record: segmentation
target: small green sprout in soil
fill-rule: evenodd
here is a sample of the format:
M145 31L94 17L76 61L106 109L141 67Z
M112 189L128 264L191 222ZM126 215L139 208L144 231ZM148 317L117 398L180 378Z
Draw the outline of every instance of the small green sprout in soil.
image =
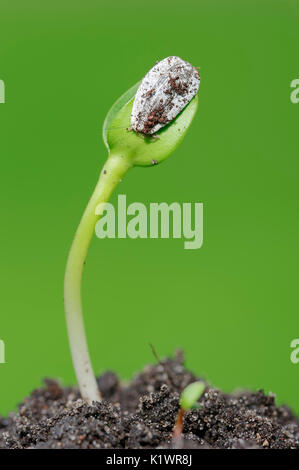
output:
M192 121L197 109L198 103L197 93L200 81L197 69L190 64L175 56L171 56L156 64L141 81L127 91L116 101L106 116L103 128L103 139L108 151L108 158L101 171L99 179L76 232L70 251L66 267L64 293L66 319L71 352L80 392L83 399L88 403L102 400L94 375L89 355L84 326L81 302L81 289L82 273L91 239L96 225L112 193L129 169L135 166L156 166L171 155L183 139Z
M196 408L200 407L196 403L202 395L205 389L205 385L203 381L198 381L192 383L185 388L182 393L180 399L180 408L176 420L173 432L173 438L176 440L182 437L183 424L184 413L192 408Z

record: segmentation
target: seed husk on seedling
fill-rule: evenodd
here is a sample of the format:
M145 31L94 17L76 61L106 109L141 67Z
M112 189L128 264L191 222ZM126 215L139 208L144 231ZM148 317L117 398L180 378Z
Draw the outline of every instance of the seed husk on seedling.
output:
M182 393L180 399L180 408L178 413L173 431L173 437L176 441L178 439L182 436L183 424L183 420L185 412L190 409L195 407L196 403L202 395L205 389L205 384L201 380L196 382L192 383L185 388Z
M64 292L66 319L71 352L80 392L83 399L87 402L100 401L101 397L93 371L89 355L84 326L81 302L81 289L82 273L86 258L88 249L96 224L104 209L112 193L129 169L135 166L154 166L163 161L171 155L183 139L195 115L198 105L198 99L197 92L199 84L199 75L194 67L178 58L173 56L163 60L163 74L158 73L152 83L153 92L144 97L142 103L137 100L140 94L144 95L145 82L139 82L122 95L114 104L106 116L103 127L103 139L108 151L108 158L102 169L97 184L80 222L72 244L66 266ZM163 103L165 112L161 114L156 112L154 96L160 96L162 100L165 94L165 99ZM172 105L178 105L178 114L171 113ZM159 139L153 139L153 132ZM184 68L178 70L179 65ZM128 131L131 126L132 130Z
M185 107L196 94L198 90L200 82L200 77L197 69L187 62L176 56L171 56L157 63L146 75L143 79L136 93L131 114L131 124L133 129L137 132L150 135L154 134L174 119Z

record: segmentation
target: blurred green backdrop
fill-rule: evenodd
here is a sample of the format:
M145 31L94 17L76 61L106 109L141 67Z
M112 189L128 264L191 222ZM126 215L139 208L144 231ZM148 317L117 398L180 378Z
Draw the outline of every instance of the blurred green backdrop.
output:
M143 76L156 61L170 55L178 55L200 67L201 79L199 112L186 139L173 156L159 167L131 170L119 188L119 193L127 194L128 202L204 202L204 246L196 251L183 250L183 240L93 240L86 266L83 285L85 320L93 365L97 373L111 368L127 379L154 358L148 345L150 340L161 356L170 355L177 346L185 349L187 366L226 391L244 387L260 388L277 393L279 403L287 403L299 413L298 386L299 366L290 362L290 341L299 336L298 313L298 232L299 228L298 151L299 106L290 102L290 81L299 77L299 5L297 0L170 0L145 2L134 0L36 1L0 0L0 78L6 83L6 103L0 105L1 196L1 258L0 337L6 344L6 364L0 364L0 413L7 414L47 376L61 378L64 384L75 383L66 334L63 305L63 281L65 262L73 235L106 156L106 151L101 140L101 126L107 110L118 96Z

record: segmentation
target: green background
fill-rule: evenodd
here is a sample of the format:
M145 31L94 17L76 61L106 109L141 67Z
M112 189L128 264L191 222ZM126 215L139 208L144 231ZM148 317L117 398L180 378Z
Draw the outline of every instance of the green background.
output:
M290 341L298 336L298 232L299 228L298 151L299 106L290 102L290 82L299 76L299 1L226 0L184 1L169 0L145 2L135 0L35 1L0 0L0 78L6 83L6 103L0 105L1 198L1 255L0 338L6 342L6 364L0 364L0 413L6 414L47 376L60 378L64 384L75 383L66 332L63 305L63 280L66 257L75 230L107 154L101 139L101 126L107 111L117 97L143 76L156 61L170 55L178 55L200 67L201 78L199 110L186 139L173 156L160 166L148 169L136 168L129 173L119 188L119 193L126 194L128 202L204 202L204 246L198 251L183 250L183 240L100 240L94 237L87 261L83 285L84 312L91 355L96 373L112 368L124 378L130 377L147 363L155 361L147 342L152 342L161 357L172 353L177 346L185 349L187 366L226 391L244 387L260 388L277 393L279 403L287 403L299 413L298 386L299 366L290 362Z

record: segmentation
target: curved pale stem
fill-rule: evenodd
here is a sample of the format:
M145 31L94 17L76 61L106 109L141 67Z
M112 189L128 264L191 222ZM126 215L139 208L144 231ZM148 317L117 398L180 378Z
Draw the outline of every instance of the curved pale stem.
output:
M71 247L66 267L64 289L64 297L67 327L73 363L77 378L79 388L82 398L89 403L93 401L101 401L101 396L95 378L90 360L86 338L81 303L81 290L82 272L90 242L98 219L100 215L96 213L96 209L99 204L103 204L107 202L116 186L131 166L123 156L115 156L111 155L104 166L97 184L80 222Z

